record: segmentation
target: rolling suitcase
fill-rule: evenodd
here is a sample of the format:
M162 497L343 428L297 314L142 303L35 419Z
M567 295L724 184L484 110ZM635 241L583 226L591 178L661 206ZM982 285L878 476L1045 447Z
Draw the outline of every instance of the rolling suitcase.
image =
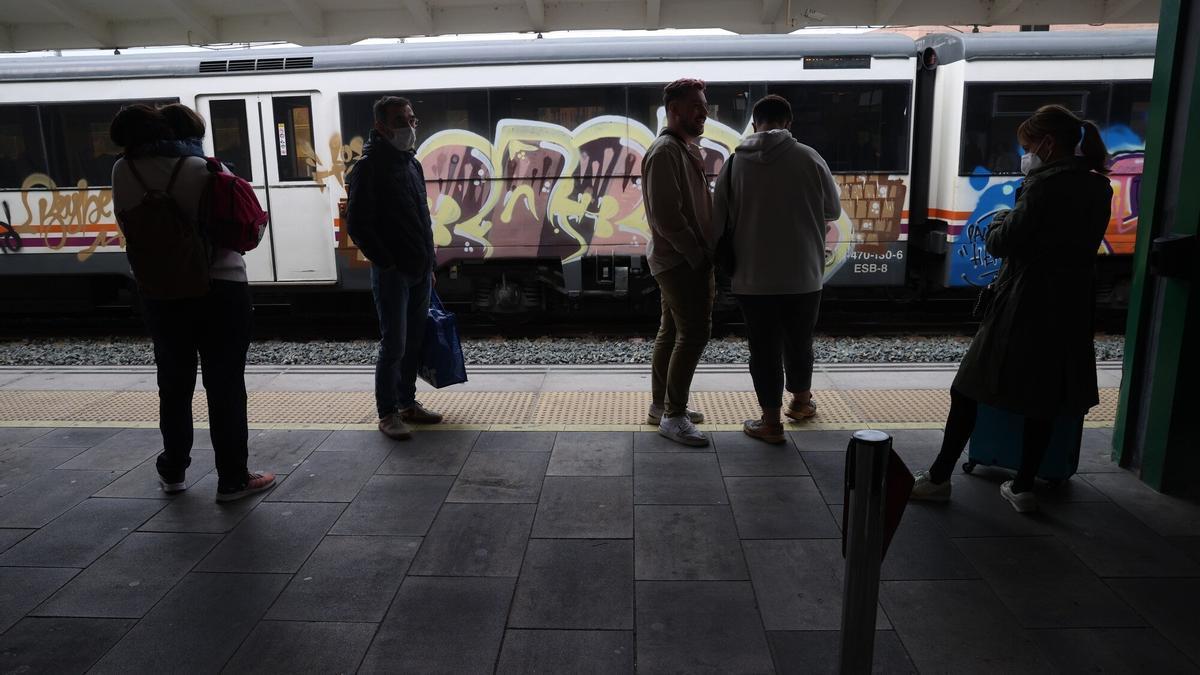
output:
M971 473L977 465L1001 467L1015 471L1020 467L1024 417L979 403L975 427L969 442L968 460L961 466L964 472ZM1061 416L1056 419L1048 450L1036 475L1054 485L1070 478L1077 471L1082 437L1083 416Z

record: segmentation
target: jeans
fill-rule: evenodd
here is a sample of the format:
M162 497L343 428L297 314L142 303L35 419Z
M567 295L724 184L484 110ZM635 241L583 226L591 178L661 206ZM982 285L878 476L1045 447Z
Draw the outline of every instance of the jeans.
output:
M759 404L765 410L773 410L782 408L783 390L793 393L809 391L811 387L813 364L813 334L820 306L821 290L804 294L766 295L736 295L744 316L750 354L749 367Z
M715 288L713 268L709 263L697 271L685 263L655 275L661 294L661 317L652 357L652 402L665 404L665 414L672 417L686 413L691 382L703 351L711 334L711 319Z
M394 269L384 269L373 265L371 269L372 288L381 334L375 374L375 392L378 414L381 419L403 408L410 407L415 403L416 381L430 300L431 286L431 272L426 272L415 278L410 274Z
M178 476L189 466L193 439L192 401L195 388L197 361L200 365L209 410L210 430L220 488L238 488L246 481L248 448L247 399L244 377L246 357L250 339L252 311L248 284L213 279L208 295L201 298L177 300L145 300L145 317L153 340L160 402L160 426L164 447L156 462L160 475Z
M951 405L945 428L942 447L929 472L930 480L936 483L942 483L949 479L974 429L978 407L977 402L956 389L950 388ZM1041 419L1025 417L1023 430L1021 463L1014 481L1014 492L1032 491L1037 471L1040 467L1051 439L1054 423L1052 419Z

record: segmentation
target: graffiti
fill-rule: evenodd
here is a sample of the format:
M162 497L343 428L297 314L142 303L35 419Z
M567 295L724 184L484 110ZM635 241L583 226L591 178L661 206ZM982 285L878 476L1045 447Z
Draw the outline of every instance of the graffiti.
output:
M6 254L10 252L16 253L20 251L22 245L20 237L12 225L12 218L7 200L2 202L5 219L0 222L0 252Z
M335 134L330 137L329 144L330 154L333 159L330 167L323 167L317 154L311 145L306 142L302 142L297 151L302 160L311 168L313 179L324 191L327 186L326 179L334 179L344 190L345 184L344 180L347 169L362 155L363 143L362 137L356 137L349 145L343 145L341 134Z
M76 255L80 261L87 260L101 246L124 246L123 236L118 231L114 237L110 224L113 220L111 190L89 190L86 180L80 179L74 189L59 188L48 175L37 173L27 177L21 187L21 196L27 219L17 227L41 236L46 248L56 251L66 246L85 246Z

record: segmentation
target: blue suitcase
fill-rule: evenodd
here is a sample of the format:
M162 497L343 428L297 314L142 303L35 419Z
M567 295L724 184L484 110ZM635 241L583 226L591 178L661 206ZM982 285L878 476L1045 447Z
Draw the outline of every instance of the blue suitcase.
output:
M962 467L964 472L971 473L977 465L996 466L1014 471L1020 468L1024 417L979 403L975 427L969 442L968 460ZM1050 444L1037 476L1053 484L1067 480L1077 471L1084 421L1082 416L1061 416L1056 419Z

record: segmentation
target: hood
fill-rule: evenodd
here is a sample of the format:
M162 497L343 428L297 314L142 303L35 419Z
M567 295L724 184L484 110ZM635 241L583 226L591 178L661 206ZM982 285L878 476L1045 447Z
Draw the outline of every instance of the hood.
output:
M769 164L785 154L787 150L795 146L796 142L789 130L773 130L752 134L736 147L736 154L743 160Z

